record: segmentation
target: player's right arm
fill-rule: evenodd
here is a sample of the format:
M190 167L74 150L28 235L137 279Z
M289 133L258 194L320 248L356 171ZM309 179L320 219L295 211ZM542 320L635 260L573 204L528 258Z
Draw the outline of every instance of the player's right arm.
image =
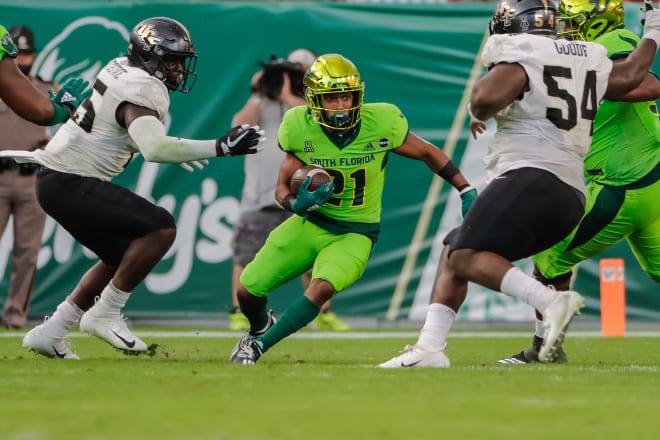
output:
M608 80L608 85L604 98L610 100L621 100L626 94L640 85L647 75L653 63L656 52L660 45L660 11L656 10L651 10L646 13L644 31L641 42L637 47L624 61L614 64Z
M503 109L523 95L528 83L527 75L523 67L515 63L499 63L492 67L487 74L480 79L472 90L470 101L470 111L472 116L479 120L484 121L492 117L499 111Z
M33 86L29 79L22 74L11 57L5 56L0 61L0 98L19 116L34 123L42 125L48 125L55 115L55 108L53 104L47 96Z
M641 102L654 101L660 97L660 81L656 76L651 73L648 73L640 85L636 88L617 99L618 101L631 102Z
M128 129L129 134L134 143L147 161L165 163L178 163L202 160L214 157L253 154L259 151L258 145L265 140L263 131L257 126L241 126L233 127L220 138L212 140L197 140L168 136L165 127L158 117L158 113L154 110L125 101L117 110L117 122Z

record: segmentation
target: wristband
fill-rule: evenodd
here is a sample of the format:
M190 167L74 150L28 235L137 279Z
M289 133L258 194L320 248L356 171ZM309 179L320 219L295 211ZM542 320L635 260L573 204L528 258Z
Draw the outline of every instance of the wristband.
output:
M459 195L463 195L463 194L468 192L474 189L471 185L467 184L463 186L459 188L458 187L459 193Z
M49 126L52 125L60 124L68 120L72 116L73 112L66 106L58 104L52 103L54 110L54 114L52 119L48 123Z
M460 172L460 171L453 162L454 161L449 160L444 167L437 172L438 175L450 183L452 178Z
M292 194L288 194L281 200L283 201L279 204L286 210L292 212L294 212L292 207L292 203L295 198Z
M472 105L468 104L468 113L470 117L471 118L470 123L480 123L485 124L485 121L479 119L475 117L473 113L472 114L471 106Z

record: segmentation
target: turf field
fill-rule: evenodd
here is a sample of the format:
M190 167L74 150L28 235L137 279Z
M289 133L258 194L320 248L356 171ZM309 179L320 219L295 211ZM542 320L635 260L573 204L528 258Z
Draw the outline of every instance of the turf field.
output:
M528 343L527 334L458 334L449 340L448 354L454 365L448 370L419 369L383 370L373 367L415 340L416 331L403 334L364 333L361 338L288 338L269 352L253 367L234 366L226 359L239 334L207 334L207 330L175 329L135 329L147 342L161 345L153 357L125 356L95 338L84 336L71 338L81 361L50 360L22 350L20 333L0 332L1 371L0 376L0 439L7 440L121 439L126 440L212 440L322 440L581 439L658 439L656 419L660 413L660 339L651 337L600 338L573 332L565 346L572 360L569 365L506 366L494 363L497 358L516 352Z

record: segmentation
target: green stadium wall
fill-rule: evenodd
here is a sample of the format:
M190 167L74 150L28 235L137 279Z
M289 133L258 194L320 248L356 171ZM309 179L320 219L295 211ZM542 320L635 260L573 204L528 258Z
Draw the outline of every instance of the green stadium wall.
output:
M260 64L274 54L282 58L292 49L305 46L319 53L339 52L355 62L366 83L365 100L396 103L408 117L411 130L446 150L475 183L483 180L483 142L471 142L462 102L471 72L483 73L476 61L493 5L475 4L427 5L364 5L323 2L114 2L49 0L25 2L1 2L3 26L26 24L34 29L39 50L36 68L38 75L61 82L74 75L92 79L106 61L125 52L129 30L140 20L152 16L167 16L178 19L190 29L198 54L198 80L191 95L172 94L170 134L203 140L217 137L229 128L231 118L249 96L249 80ZM178 222L178 238L172 249L132 296L124 312L131 317L178 318L202 319L226 313L231 306L231 236L238 214L243 175L242 158L214 159L205 170L188 173L177 166L146 163L138 156L114 182L131 188L171 211ZM382 234L362 279L334 299L333 309L344 316L390 319L422 319L442 234L461 220L457 194L446 185L434 186L434 176L423 164L394 156L390 161L382 215ZM51 313L95 261L95 257L50 219L45 230L31 307L32 318ZM600 256L626 258L628 317L632 319L660 319L660 289L639 268L625 243ZM460 320L531 320L531 310L513 300L472 286ZM575 286L588 297L587 315L599 314L598 259L580 265ZM8 287L12 232L9 227L0 243L0 302ZM297 279L277 289L271 296L270 305L279 312L302 291ZM640 33L638 6L629 3L627 21L632 30Z

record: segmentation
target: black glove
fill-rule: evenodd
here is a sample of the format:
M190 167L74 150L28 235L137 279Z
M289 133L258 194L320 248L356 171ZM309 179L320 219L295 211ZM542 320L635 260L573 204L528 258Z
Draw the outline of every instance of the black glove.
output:
M233 127L223 136L216 140L216 156L232 156L250 154L254 154L262 150L258 145L266 140L264 131L260 129L258 125L252 126L245 124L244 125Z

